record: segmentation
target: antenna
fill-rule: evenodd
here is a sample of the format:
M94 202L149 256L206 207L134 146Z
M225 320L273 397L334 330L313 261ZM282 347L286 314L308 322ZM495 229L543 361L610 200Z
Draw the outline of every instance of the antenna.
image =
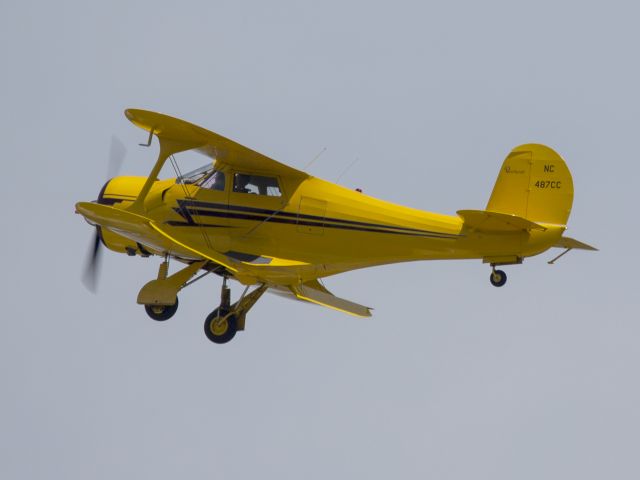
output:
M336 180L335 183L338 183L343 176L359 161L359 157L356 157L340 174Z
M327 147L325 147L303 168L303 170L307 170L322 154L326 151Z

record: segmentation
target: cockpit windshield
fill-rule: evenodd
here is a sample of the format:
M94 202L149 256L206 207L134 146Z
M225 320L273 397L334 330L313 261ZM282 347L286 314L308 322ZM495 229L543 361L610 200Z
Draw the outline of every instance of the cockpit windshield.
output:
M212 164L208 164L182 176L177 179L177 183L188 184L193 184L206 189L224 191L225 187L225 177L223 172L216 170Z
M208 176L212 172L214 171L214 166L210 163L187 173L177 178L176 182L184 184L195 184L200 180Z

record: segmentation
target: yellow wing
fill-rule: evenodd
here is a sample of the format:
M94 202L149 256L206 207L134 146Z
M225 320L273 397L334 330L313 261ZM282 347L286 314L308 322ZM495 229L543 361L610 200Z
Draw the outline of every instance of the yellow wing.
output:
M89 222L100 226L153 249L161 251L171 251L183 256L191 256L212 261L223 266L232 272L238 272L238 266L234 260L218 252L209 249L205 251L193 248L166 233L158 224L146 217L130 211L90 202L78 202L76 206L76 212L82 214Z
M159 113L137 109L127 109L125 113L126 117L137 126L157 136L161 142L169 142L180 147L176 150L188 150L193 149L210 157L216 161L230 165L241 170L265 172L302 178L308 178L308 174L288 166L215 133L180 119Z
M274 285L289 285L298 282L300 278L314 278L317 266L307 263L290 259L267 256L254 255L232 251L222 252L206 247L194 248L182 239L177 231L171 230L143 215L130 211L91 202L81 202L76 205L76 212L81 214L91 223L116 233L156 251L169 252L183 259L198 260L208 260L224 267L244 284L263 283Z

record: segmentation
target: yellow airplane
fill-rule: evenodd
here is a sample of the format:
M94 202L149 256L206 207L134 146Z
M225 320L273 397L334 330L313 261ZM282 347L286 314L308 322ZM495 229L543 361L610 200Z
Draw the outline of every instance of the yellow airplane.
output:
M511 151L503 163L486 210L459 210L456 216L437 214L392 204L317 178L276 161L217 134L187 122L163 114L131 108L124 113L133 124L149 132L147 147L156 136L160 145L159 157L148 177L117 176L105 183L96 201L76 203L76 209L97 231L93 251L85 279L90 286L95 280L100 244L114 251L131 255L164 257L156 277L141 288L137 300L154 320L168 320L178 309L178 291L212 272L223 278L220 305L207 316L204 327L206 336L215 343L228 343L244 327L247 312L266 290L367 318L372 309L330 294L320 279L351 270L392 263L421 260L480 259L492 267L490 282L498 288L506 283L506 274L495 266L521 264L524 258L540 254L553 246L565 249L550 264L572 249L597 250L564 235L573 200L573 179L563 159L552 148L537 144L520 145ZM173 155L193 149L213 159L201 169L181 175ZM232 304L227 281L231 277L246 287L238 301ZM178 177L159 181L158 174L169 159ZM169 275L169 259L180 261L181 269Z

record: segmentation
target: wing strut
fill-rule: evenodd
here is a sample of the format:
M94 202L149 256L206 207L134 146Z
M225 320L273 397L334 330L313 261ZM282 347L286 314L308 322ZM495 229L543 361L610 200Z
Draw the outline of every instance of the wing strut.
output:
M169 157L174 154L187 150L192 149L194 145L187 144L160 137L158 137L160 145L160 150L158 158L153 168L135 201L127 210L137 213L145 213L144 202L155 181L157 181L159 173ZM148 144L151 145L152 136L156 129L151 127L149 140ZM141 146L149 146L142 143Z

